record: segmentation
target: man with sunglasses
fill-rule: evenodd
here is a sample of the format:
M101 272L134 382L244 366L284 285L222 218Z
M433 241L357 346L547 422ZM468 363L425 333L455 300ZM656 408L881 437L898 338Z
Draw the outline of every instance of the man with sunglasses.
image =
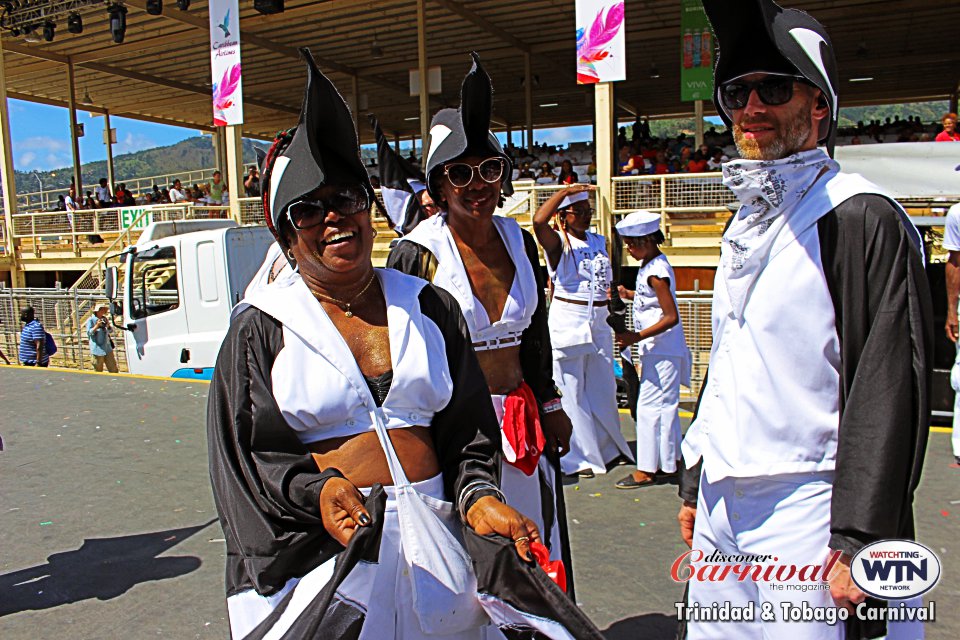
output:
M709 370L694 419L682 445L685 467L680 494L684 501L679 516L682 538L698 552L776 557L776 565L828 567L830 589L799 589L800 581L691 580L688 601L691 606L728 602L733 606L772 604L773 619L719 624L688 620L689 638L758 638L824 639L923 636L923 630L865 620L865 595L850 579L850 560L863 546L879 540L913 538L912 497L919 480L928 430L928 388L932 346L931 305L919 235L897 202L860 176L842 173L831 157L837 127L839 78L829 36L822 25L804 12L783 9L770 0L743 0L734 12L724 0L703 0L720 48L714 75L717 111L732 130L741 159L723 164L724 183L742 204L724 232L713 300L713 343ZM850 613L846 625L791 621L783 616L783 607L842 607Z

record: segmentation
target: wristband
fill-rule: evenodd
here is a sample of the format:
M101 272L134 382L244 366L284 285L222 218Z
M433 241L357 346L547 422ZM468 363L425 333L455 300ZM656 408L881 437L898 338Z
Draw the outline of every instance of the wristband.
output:
M541 407L542 412L545 414L553 413L562 409L562 403L561 399L557 398L542 404Z

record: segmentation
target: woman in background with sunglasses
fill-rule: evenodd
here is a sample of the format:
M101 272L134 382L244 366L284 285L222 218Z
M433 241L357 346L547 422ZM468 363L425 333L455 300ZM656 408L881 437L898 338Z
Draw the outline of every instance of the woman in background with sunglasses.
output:
M429 190L442 212L419 225L392 250L387 266L427 279L450 292L460 305L503 431L503 457L501 485L509 504L536 521L552 559L559 559L567 548L565 517L557 458L568 452L571 427L554 384L544 287L535 240L511 218L494 215L504 196L512 193L510 161L489 129L492 94L491 82L474 53L474 65L462 83L460 109L443 109L433 117L425 162Z
M604 236L589 231L594 211L592 193L596 188L588 185L575 185L555 192L538 210L533 219L533 229L543 249L553 289L553 296L549 312L549 325L553 356L553 376L562 394L562 406L571 420L573 428L569 453L561 460L563 472L587 478L606 473L607 464L622 456L632 461L632 455L621 433L616 398L616 383L612 361L613 333L606 321L608 314L608 293L611 283L612 271ZM556 215L559 228L554 228L548 223Z
M352 117L341 96L305 51L309 74L299 127L278 137L263 163L263 198L268 223L294 273L255 290L237 307L217 360L208 406L208 432L212 485L227 548L226 589L232 637L375 638L419 639L426 636L464 640L484 640L489 620L480 607L471 559L450 532L460 533L462 523L481 536L499 535L496 549L516 546L516 553L499 553L500 573L522 583L531 548L540 538L535 524L504 503L498 486L500 433L481 370L452 296L420 279L371 265L374 232L369 215L374 193L360 158ZM459 578L426 592L423 580L439 564ZM485 567L483 556L473 558L476 567Z

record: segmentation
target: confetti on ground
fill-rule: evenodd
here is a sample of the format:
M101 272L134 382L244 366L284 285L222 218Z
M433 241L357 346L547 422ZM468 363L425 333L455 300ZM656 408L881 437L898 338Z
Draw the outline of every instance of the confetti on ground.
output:
M175 443L179 443L177 444L181 443L181 440L177 439L176 438Z
M946 510L941 510L940 513L943 517L947 517L949 516L949 512Z
M640 523L639 524L640 527L644 527L646 526L645 523L642 522Z
M39 523L39 526L44 526L51 525L52 523L52 521L45 521Z
M592 493L594 494L589 494L591 498L592 497L598 497L602 496L602 493Z
M171 541L176 539L177 536L175 535L169 537L164 539L165 542Z
M640 499L639 498L635 498L634 501L635 502L639 503L640 501Z
M209 539L208 542L212 543L216 543L225 542L225 539L223 538L212 538L214 539Z

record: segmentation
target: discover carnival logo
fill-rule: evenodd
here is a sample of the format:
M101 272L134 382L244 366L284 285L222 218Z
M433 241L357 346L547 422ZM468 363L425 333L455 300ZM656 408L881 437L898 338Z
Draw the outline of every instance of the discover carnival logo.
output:
M936 585L941 575L941 563L936 554L924 545L908 540L885 540L865 546L854 556L850 566L851 576L856 585L864 592L874 597L886 600L911 598L924 594Z

